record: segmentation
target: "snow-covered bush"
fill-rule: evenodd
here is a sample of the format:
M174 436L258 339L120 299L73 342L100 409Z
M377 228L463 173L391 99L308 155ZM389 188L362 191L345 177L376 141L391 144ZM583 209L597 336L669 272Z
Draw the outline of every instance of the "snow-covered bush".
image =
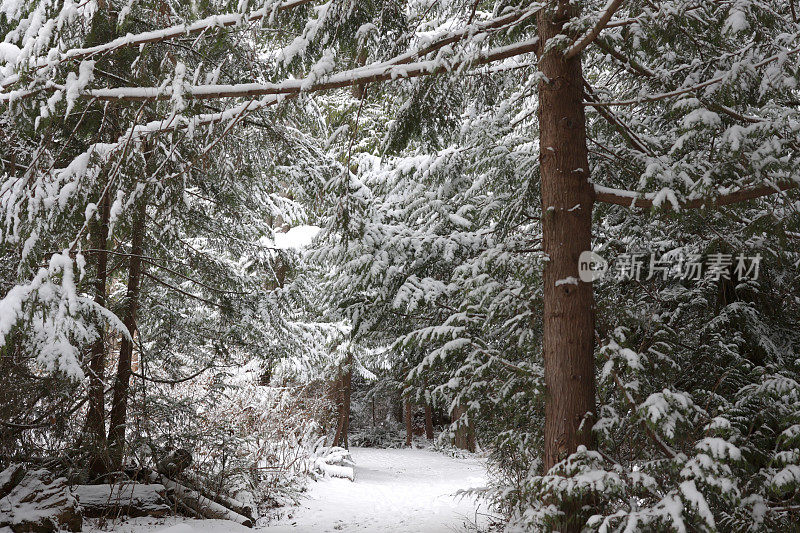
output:
M322 475L331 477L344 478L355 481L354 470L355 463L348 450L344 448L336 446L329 447L325 446L318 446L313 453L315 470Z

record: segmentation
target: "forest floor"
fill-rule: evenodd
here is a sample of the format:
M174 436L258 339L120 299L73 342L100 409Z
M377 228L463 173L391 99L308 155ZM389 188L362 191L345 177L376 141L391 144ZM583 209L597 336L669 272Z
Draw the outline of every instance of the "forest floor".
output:
M485 504L480 505L474 497L456 495L458 491L486 485L485 462L477 457L455 458L427 449L396 449L352 448L351 453L355 463L355 481L336 478L327 478L310 484L297 506L280 508L270 520L259 519L258 529L276 533L373 532L446 533L485 530L487 523ZM126 533L243 533L251 530L226 521L172 518L158 520L150 518L133 519L113 526L112 530Z

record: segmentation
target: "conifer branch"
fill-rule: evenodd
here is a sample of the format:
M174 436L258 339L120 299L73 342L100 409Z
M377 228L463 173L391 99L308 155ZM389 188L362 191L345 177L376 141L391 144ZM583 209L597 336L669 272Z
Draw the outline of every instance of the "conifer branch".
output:
M603 13L593 28L565 52L565 59L571 59L577 55L596 39L609 22L612 17L622 4L622 0L610 0L605 8Z
M756 186L742 189L711 198L702 198L694 199L680 203L680 209L696 209L706 207L718 207L736 204L796 188L800 185L794 181L783 181L776 184ZM616 190L595 185L595 200L600 202L618 205L625 207L645 209L655 207L660 207L670 211L673 207L668 203L661 206L654 205L653 194L643 195L639 192Z

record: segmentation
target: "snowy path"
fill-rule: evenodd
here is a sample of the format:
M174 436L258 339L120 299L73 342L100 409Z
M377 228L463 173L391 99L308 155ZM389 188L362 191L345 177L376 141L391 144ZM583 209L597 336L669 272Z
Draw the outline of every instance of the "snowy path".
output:
M465 523L475 523L476 502L470 498L452 497L457 490L485 485L485 467L482 461L475 459L455 459L429 450L354 448L350 450L355 461L355 482L342 479L326 479L311 485L307 500L298 508L288 509L284 518L267 526L266 531L279 533L344 532L389 532L450 533L464 529Z
M453 496L456 491L485 485L485 462L476 458L456 459L425 449L390 449L354 448L350 450L356 463L354 483L346 479L328 478L311 484L299 506L279 509L277 518L257 528L270 533L334 533L345 532L388 533L451 533L466 530L468 525L476 523L476 511L478 507L473 498ZM231 522L216 520L194 520L171 517L165 520L135 519L112 526L113 531L139 533L244 533L253 531ZM478 515L477 523L482 526L487 523Z

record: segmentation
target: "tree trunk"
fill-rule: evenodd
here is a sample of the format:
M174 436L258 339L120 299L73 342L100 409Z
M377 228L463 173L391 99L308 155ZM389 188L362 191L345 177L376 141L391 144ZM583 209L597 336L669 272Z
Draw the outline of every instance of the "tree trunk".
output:
M466 450L471 452L475 452L477 447L476 442L475 433L471 426L467 424L462 424L457 428L454 439L454 445L458 448ZM452 415L453 422L460 420L467 411L460 405L453 408Z
M215 491L209 488L210 483L202 477L184 470L181 474L182 481L186 481L185 485L189 488L198 492L203 496L233 511L238 514L253 520L256 513L253 506L240 501L221 492Z
M145 198L140 198L133 221L131 255L129 261L129 274L123 322L130 335L131 339L124 335L121 341L116 380L114 384L113 400L110 415L109 440L110 462L111 471L120 472L122 468L127 420L127 407L133 348L132 338L136 329L136 316L139 304L142 264L143 242L145 230L146 204Z
M352 86L351 90L351 94L356 98L360 100L364 97L366 90L366 84L358 84ZM355 61L358 67L361 67L365 65L367 60L367 51L364 47L358 54Z
M591 431L595 409L594 355L594 306L592 284L579 280L578 263L581 252L591 249L591 224L594 195L589 179L580 53L572 59L565 60L561 49L555 48L539 58L539 68L545 77L539 84L540 161L543 239L543 249L548 259L543 274L543 354L546 391L544 442L544 472L575 451L581 445L592 446ZM539 15L538 26L540 46L544 48L547 40L561 33L563 24L576 15L576 9L564 0L560 0L556 7L543 10ZM568 517L560 531L579 531L581 519L573 512L563 509Z
M425 427L426 437L429 441L434 439L433 421L432 418L432 408L428 400L426 400L424 408L425 414Z
M406 446L410 447L412 446L413 432L413 424L412 415L411 404L408 398L404 396L403 399L404 412L404 416L406 431Z
M193 510L204 517L210 519L216 519L229 520L238 523L247 527L253 527L253 521L249 518L233 511L222 505L203 496L198 492L191 489L182 484L170 479L165 476L160 476L159 480L166 488L174 491L174 497Z
M147 516L162 517L170 513L171 509L167 502L167 489L161 484L123 483L125 484L85 485L78 485L72 488L72 493L79 498L81 508L84 517L103 517L109 519L115 519L121 516L138 517Z
M104 399L104 373L106 354L105 338L103 324L98 324L99 335L90 348L88 406L86 426L87 432L87 444L91 454L88 466L90 479L95 480L105 475L108 470L108 455L106 443ZM93 218L92 233L96 270L95 268L94 299L99 306L106 307L107 265L107 254L110 208L109 196L107 194L99 207L99 221Z
M349 424L351 408L351 399L352 371L353 361L352 354L348 354L346 366L337 381L337 393L338 415L337 429L334 437L333 446L341 446L345 448L349 448Z

